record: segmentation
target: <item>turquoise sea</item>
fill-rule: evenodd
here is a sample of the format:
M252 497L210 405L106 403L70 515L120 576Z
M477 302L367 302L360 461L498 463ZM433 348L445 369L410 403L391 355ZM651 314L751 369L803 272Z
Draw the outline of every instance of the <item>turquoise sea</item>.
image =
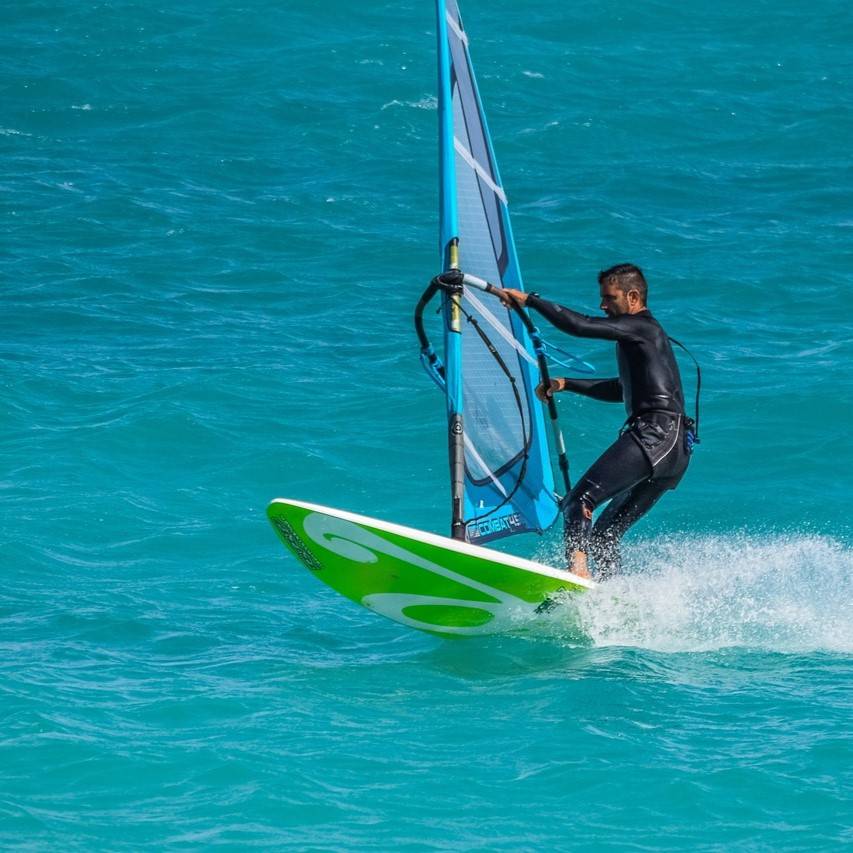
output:
M703 363L703 442L683 483L629 536L626 574L527 636L446 642L378 618L325 588L282 549L263 513L274 496L308 500L444 533L449 523L443 400L420 368L411 319L414 303L438 265L435 28L432 2L104 2L21 0L0 10L0 135L2 459L0 463L0 847L31 850L266 848L319 850L834 850L853 844L851 446L853 242L853 15L841 0L588 2L461 0L528 288L595 314L599 268L630 260L647 270L654 313ZM560 403L575 476L609 443L622 421L619 408L565 397ZM505 546L537 560L556 556L552 535ZM608 376L613 374L610 346L572 345Z

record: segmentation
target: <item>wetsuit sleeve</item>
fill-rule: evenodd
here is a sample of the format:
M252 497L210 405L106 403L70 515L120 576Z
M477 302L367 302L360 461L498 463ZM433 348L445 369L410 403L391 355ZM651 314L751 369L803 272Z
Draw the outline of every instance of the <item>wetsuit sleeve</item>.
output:
M565 384L564 390L569 391L604 402L623 402L623 396L622 385L618 378L606 379L576 379L567 377L562 379Z
M557 328L577 337L601 339L617 341L624 340L633 340L635 336L631 324L623 321L619 318L599 317L594 318L578 313L558 304L530 294L526 302L527 307L532 308L538 312Z

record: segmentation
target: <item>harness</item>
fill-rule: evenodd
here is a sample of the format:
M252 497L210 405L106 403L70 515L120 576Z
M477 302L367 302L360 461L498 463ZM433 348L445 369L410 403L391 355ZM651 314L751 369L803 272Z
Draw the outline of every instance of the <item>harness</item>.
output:
M697 378L695 404L695 419L686 417L685 422L685 431L686 445L688 453L692 453L694 445L700 443L699 431L700 411L701 373L701 369L697 360L686 346L678 340L668 336L668 339L671 343L676 345L688 355L693 362L696 369Z

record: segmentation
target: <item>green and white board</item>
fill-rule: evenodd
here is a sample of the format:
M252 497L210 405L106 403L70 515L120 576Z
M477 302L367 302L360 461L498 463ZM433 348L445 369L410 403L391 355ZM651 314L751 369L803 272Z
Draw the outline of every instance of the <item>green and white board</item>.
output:
M473 636L516 630L535 615L537 608L553 595L578 593L595 586L591 581L551 567L442 536L335 509L299 501L275 499L266 510L275 531L292 553L320 580L354 602L409 627L448 637Z

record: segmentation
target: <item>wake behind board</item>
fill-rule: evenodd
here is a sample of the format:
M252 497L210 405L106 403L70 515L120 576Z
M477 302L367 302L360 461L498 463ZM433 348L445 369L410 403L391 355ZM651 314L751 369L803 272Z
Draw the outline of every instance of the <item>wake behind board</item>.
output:
M538 563L423 531L335 509L299 501L276 499L268 506L267 515L282 542L320 580L349 599L406 626L446 637L476 636L510 631L534 616L539 607L557 593L576 594L594 586L589 580Z

